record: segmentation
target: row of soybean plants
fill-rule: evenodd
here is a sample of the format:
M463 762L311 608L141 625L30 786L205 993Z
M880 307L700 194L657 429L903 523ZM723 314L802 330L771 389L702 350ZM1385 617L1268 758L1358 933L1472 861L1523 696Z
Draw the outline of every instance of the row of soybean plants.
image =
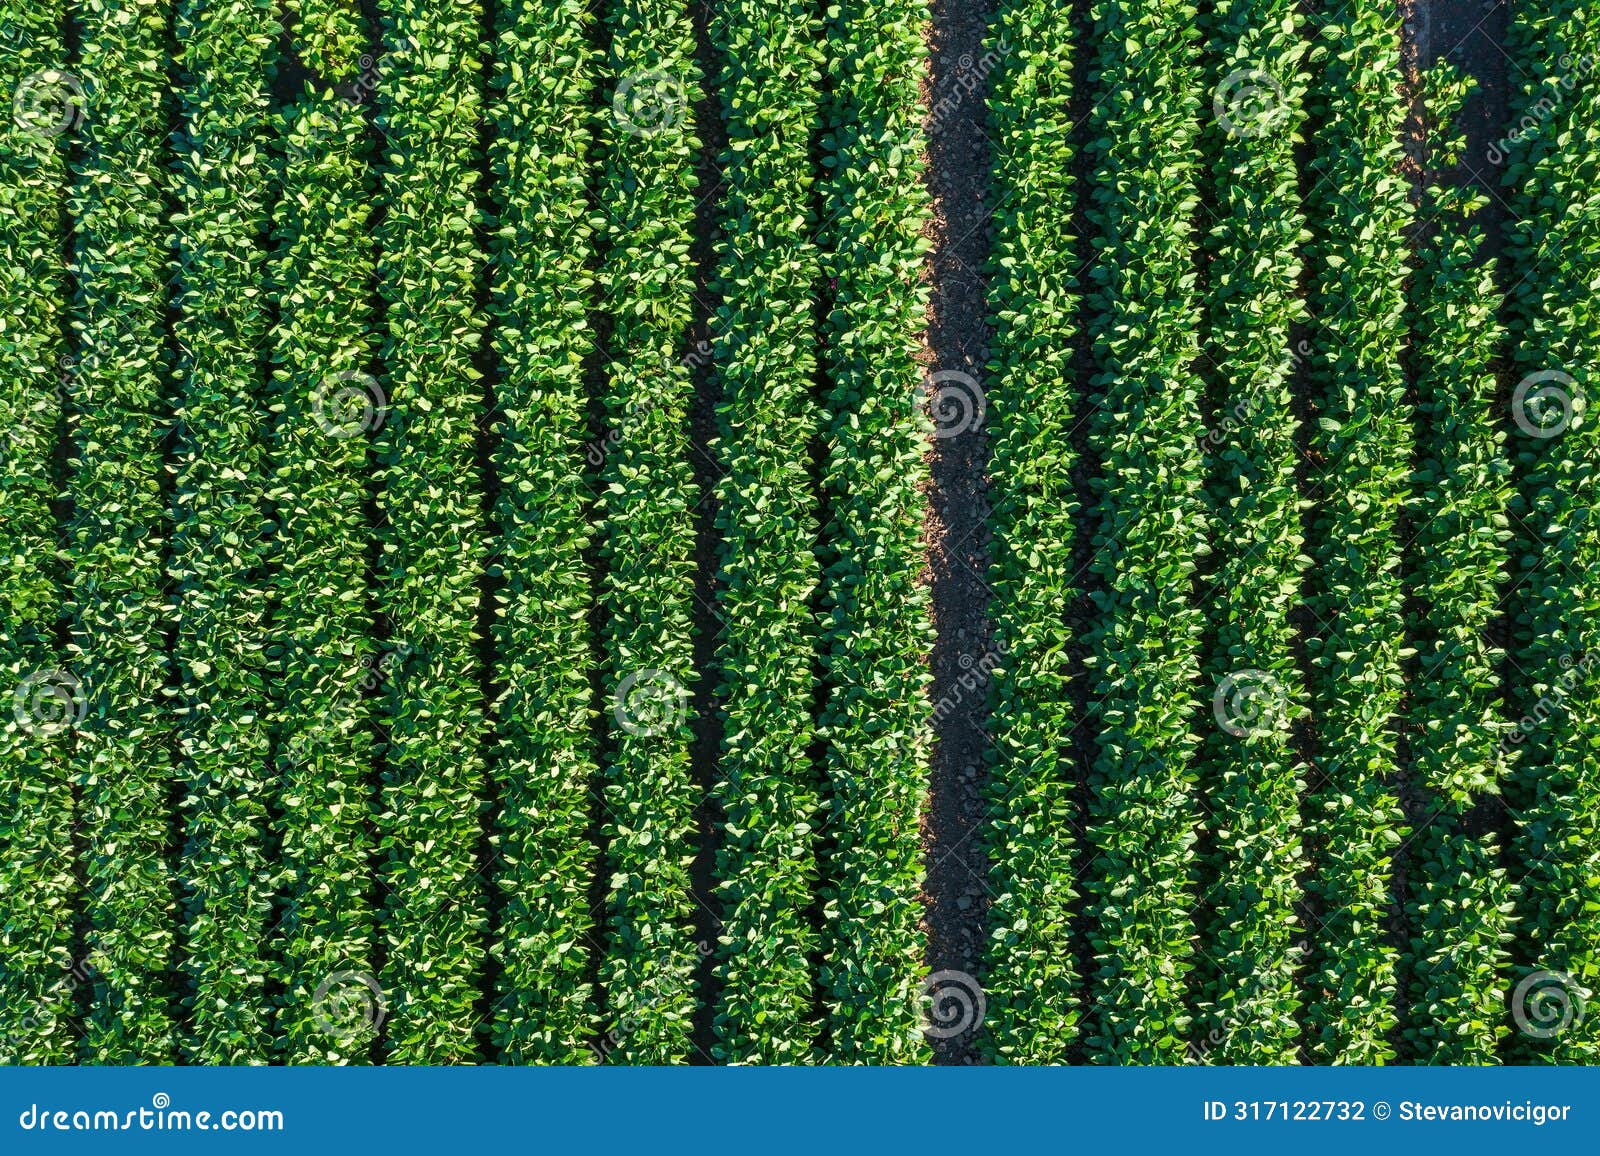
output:
M1182 1054L1192 939L1190 879L1198 814L1190 770L1201 626L1191 595L1204 534L1203 459L1194 434L1200 419L1195 262L1202 54L1191 9L1156 3L1091 5L1093 57L1082 78L1075 76L1068 15L1039 3L1006 6L999 26L1009 48L996 76L998 206L996 272L997 410L1004 414L996 442L998 619L1010 656L999 672L994 724L1000 756L994 788L1000 818L989 839L997 917L987 964L998 999L988 1036L999 1059L1064 1060L1080 1036L1090 1053L1111 1060L1159 1062ZM1080 851L1064 839L1073 814L1072 711L1062 700L1068 644L1060 620L1072 575L1073 460L1068 441L1076 421L1088 422L1087 446L1101 465L1087 498L1092 526L1094 624L1084 642L1098 747L1087 770L1086 840ZM1063 248L1074 165L1069 92L1085 82L1093 92L1085 159L1092 174L1084 215L1098 257L1085 271L1080 318L1073 264ZM1054 365L1038 351L1073 343L1080 326L1094 334L1084 412L1074 414L1057 382L1071 377L1064 353ZM1082 907L1084 925L1068 926L1074 906ZM1075 975L1076 958L1088 961L1089 975Z
M87 4L77 10L80 53L97 66L83 81L82 125L67 198L75 235L70 258L72 328L77 348L66 391L72 422L66 484L70 630L65 665L75 683L82 720L70 735L78 795L80 901L75 930L85 953L72 974L90 976L80 1055L107 1063L130 1063L166 1058L174 1051L178 1014L167 971L176 951L178 897L169 853L170 813L179 773L174 755L175 719L168 707L167 496L163 484L162 440L170 428L168 313L168 30L173 4L149 1L131 6Z
M74 115L74 93L60 69L65 58L63 4L0 4L7 39L0 67L0 89L16 96L16 127L0 134L0 499L7 513L0 520L0 551L7 561L0 582L0 681L17 688L17 709L0 714L0 948L6 960L0 976L0 1059L14 1063L51 1063L71 1058L74 1039L64 1009L72 1000L74 927L79 905L71 832L75 821L71 737L60 725L79 710L79 685L66 674L58 630L64 583L54 497L60 489L53 465L62 417L65 287L61 215L66 156L56 135Z
M1204 737L1198 767L1214 833L1197 915L1199 949L1191 1055L1219 1063L1293 1063L1297 1045L1300 875L1305 867L1299 815L1303 767L1292 728L1304 712L1305 688L1296 656L1294 614L1305 561L1302 499L1296 473L1299 422L1294 407L1306 219L1300 198L1299 148L1308 85L1306 28L1293 0L1239 0L1220 4L1209 32L1206 83L1214 96L1204 142L1210 166L1206 195L1214 218L1207 235L1207 322L1202 368L1209 387L1208 431L1202 436L1215 529L1205 608L1214 639L1206 656L1203 685L1219 689L1220 712L1202 720Z
M269 597L265 498L267 462L264 347L273 316L265 306L270 251L261 245L275 193L266 77L277 30L269 1L225 5L180 4L175 20L179 54L174 64L182 122L176 139L170 224L175 250L174 394L171 523L166 570L175 602L174 694L170 714L176 734L177 777L184 785L180 866L180 949L190 1001L178 1041L185 1056L202 1063L247 1063L270 1054L271 1010L261 997L267 964L264 948L279 880L266 837L277 790L271 756L266 625Z
M1429 150L1423 157L1416 266L1411 287L1412 352L1419 436L1410 513L1413 523L1408 581L1423 594L1407 617L1417 668L1403 722L1420 826L1409 838L1409 940L1401 960L1407 987L1400 992L1400 1024L1415 1059L1431 1063L1494 1063L1508 1028L1504 985L1511 910L1511 887L1496 832L1503 809L1497 801L1509 762L1499 680L1505 656L1492 640L1504 596L1511 472L1498 398L1497 368L1505 336L1494 264L1485 258L1482 214L1490 198L1459 175L1467 144L1461 118L1474 85L1445 64L1429 72L1418 100Z
M688 8L670 0L623 1L607 8L609 114L599 122L599 173L593 200L604 221L598 295L612 326L605 361L604 416L613 435L599 477L603 678L608 697L599 702L608 734L602 757L606 911L603 957L597 970L606 1055L626 1063L672 1063L690 1057L702 947L695 937L698 914L691 886L691 868L697 852L696 811L704 793L689 762L693 732L687 706L694 687L693 650L697 488L688 433L694 386L684 353L695 308L691 243L697 196L695 139L690 113L701 87Z
M1594 284L1600 273L1600 101L1591 79L1600 61L1600 16L1591 5L1563 1L1518 9L1510 45L1522 81L1506 172L1511 219L1506 256L1512 362L1510 451L1516 468L1513 670L1516 674L1509 748L1517 752L1508 795L1518 818L1511 862L1518 885L1513 1012L1519 1014L1516 1059L1592 1064L1600 1053L1600 1022L1582 1006L1600 989L1600 857L1593 834L1600 817L1595 771L1600 752L1600 639L1596 623L1600 531L1592 517L1600 478L1600 434L1590 413L1600 352Z
M1396 718L1403 698L1402 662L1406 644L1401 575L1402 523L1413 462L1414 419L1401 355L1405 342L1411 188L1402 171L1399 21L1391 6L1357 0L1317 31L1319 55L1308 99L1319 130L1312 139L1307 206L1313 233L1308 249L1311 324L1308 373L1313 405L1309 453L1311 572L1307 585L1310 704L1316 727L1306 810L1311 910L1306 1047L1318 1062L1377 1063L1391 1054L1388 1036L1395 1023L1397 949L1385 924L1390 906L1392 857L1401 839Z
M1413 182L1402 166L1398 19L1383 5L1354 3L1328 23L1289 2L1221 3L1204 23L1204 56L1173 14L1094 7L1096 108L1084 138L1097 163L1092 189L1074 189L1072 18L1030 3L1002 7L994 100L997 223L993 270L997 628L1009 645L994 691L993 892L986 1045L998 1060L1189 1058L1229 1062L1392 1060L1397 1031L1418 1060L1492 1063L1511 1027L1504 1004L1513 899L1495 814L1514 739L1547 751L1545 771L1522 773L1524 868L1546 873L1538 926L1562 929L1539 974L1579 988L1590 967L1572 923L1592 885L1577 847L1583 802L1550 786L1581 774L1581 710L1538 739L1507 732L1500 686L1506 657L1491 639L1504 603L1510 473L1498 388L1500 295L1483 249L1482 196L1461 186L1458 79L1438 73L1425 95L1439 152L1419 200L1427 219L1413 235ZM1523 457L1526 502L1546 501L1553 548L1523 555L1546 580L1548 631L1523 630L1530 655L1556 645L1534 697L1572 702L1591 673L1572 631L1583 589L1564 576L1585 541L1557 512L1587 467L1539 439ZM1088 499L1102 625L1087 639L1099 752L1091 768L1075 768L1066 603L1085 578L1071 572L1076 501ZM1559 233L1546 183L1589 146L1552 133L1548 174L1516 169L1528 218L1512 254L1531 269L1556 234L1569 265L1587 205L1572 182ZM1392 924L1393 858L1405 832L1396 791L1404 772L1417 805L1402 936ZM1091 413L1075 414L1065 349L1081 340L1079 312L1093 323ZM1533 17L1543 58L1584 60L1583 21L1568 11L1557 34ZM1546 341L1556 308L1548 277L1526 277L1525 326ZM1070 235L1079 198L1097 257L1081 305ZM1084 420L1101 476L1086 488L1073 477L1072 429ZM1191 347L1196 248L1204 267L1205 344ZM1191 607L1193 562L1206 556L1204 651ZM1532 108L1573 87L1551 74L1529 92ZM1215 98L1198 143L1190 131L1197 91ZM1582 362L1581 350L1524 350L1522 360ZM1205 190L1204 237L1193 240L1194 184ZM1209 810L1204 858L1194 852L1199 801ZM1158 144L1170 180L1156 181L1145 154ZM1165 389L1141 393L1147 366L1160 364ZM1076 879L1090 900L1081 924L1073 920ZM1199 456L1168 431L1193 435L1205 417ZM1402 693L1406 661L1415 658L1415 690ZM1543 701L1525 704L1539 722L1555 712ZM1403 601L1402 559L1418 597ZM1202 404L1193 385L1193 365L1210 390ZM1072 792L1087 772L1087 810ZM1086 848L1066 836L1087 821Z
M915 388L927 297L922 278L930 206L921 168L925 147L921 91L926 65L928 6L921 0L852 0L827 8L829 68L824 116L821 233L828 310L821 330L827 386L822 491L828 514L823 525L825 699L820 736L825 745L827 839L821 861L824 929L819 979L827 1025L826 1058L845 1063L912 1063L927 1055L921 1027L925 946L918 900L923 870L919 820L927 793L927 659L931 638L923 552L926 427Z
M812 153L823 59L814 4L735 0L714 12L711 30L725 63L715 86L728 130L717 270L716 369L721 383L717 453L725 472L717 502L723 553L719 607L726 635L719 656L725 736L718 795L725 821L718 858L722 928L716 1025L720 1055L734 1062L793 1063L810 1057L821 1025L812 1016L819 929L813 909L818 880L817 841L824 824L814 754L820 629L814 603L821 578L817 544L820 508L810 461L822 424L816 381L818 336L811 301L819 282Z
M1092 488L1094 620L1085 643L1097 748L1088 771L1086 906L1090 973L1085 1043L1107 1060L1156 1062L1182 1052L1192 951L1191 881L1198 810L1190 767L1194 754L1193 700L1203 625L1191 591L1205 533L1203 461L1194 433L1199 424L1201 385L1197 372L1199 307L1195 266L1202 66L1199 39L1189 6L1138 3L1094 5L1097 56L1089 79L1097 94L1090 122L1089 161L1094 176L1085 216L1099 256L1087 275L1086 305L1093 332L1088 444L1101 466Z
M990 943L985 957L986 1039L1004 1062L1059 1062L1067 1057L1080 1020L1076 938L1077 888L1074 735L1080 723L1065 696L1074 637L1062 605L1075 595L1074 543L1079 517L1074 472L1075 391L1061 386L1073 380L1073 350L1081 327L1073 210L1077 195L1073 98L1082 52L1069 8L1035 0L1000 5L991 50L1001 58L991 77L990 113L995 214L990 281L996 357L989 366L993 561L988 580L995 593L995 644L1008 658L994 670L990 727L1000 759L992 777Z
M373 491L367 431L380 414L381 397L373 388L374 342L370 304L376 261L371 232L374 178L364 109L330 90L307 87L282 113L283 182L274 221L272 282L278 295L269 398L272 419L270 503L275 515L274 600L269 633L278 673L275 745L281 909L275 912L269 976L279 994L275 1021L284 1062L353 1063L370 1055L368 991L357 985L376 972L376 894L372 883L375 750L372 691L393 660L379 649L367 596L369 521ZM302 61L319 75L343 84L358 79L366 34L353 4L300 4L295 44Z

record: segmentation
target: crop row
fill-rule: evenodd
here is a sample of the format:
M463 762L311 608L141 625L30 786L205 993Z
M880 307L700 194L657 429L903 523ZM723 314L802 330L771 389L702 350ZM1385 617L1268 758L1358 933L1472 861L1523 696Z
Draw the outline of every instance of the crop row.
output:
M278 779L282 919L274 929L272 956L280 1002L274 1022L283 1060L293 1063L355 1063L370 1055L372 1038L356 976L375 976L376 903L373 880L376 758L372 694L392 660L377 649L367 588L370 508L370 444L360 419L370 405L373 362L371 296L375 258L371 229L372 180L364 111L331 92L308 88L282 113L283 190L274 224L271 278L278 303L268 398L272 411L270 500L275 516L270 640L276 668L275 773ZM302 30L298 41L309 58L333 51Z
M1490 639L1501 608L1512 472L1504 448L1496 366L1504 337L1493 265L1482 256L1485 233L1473 218L1490 203L1480 191L1459 183L1450 170L1464 158L1465 133L1459 122L1471 86L1446 66L1430 71L1422 101L1427 135L1435 144L1425 166L1418 266L1409 295L1420 441L1410 509L1415 527L1411 581L1422 593L1408 624L1418 668L1405 719L1412 781L1425 823L1409 847L1410 945L1404 960L1410 988L1402 1002L1404 1031L1419 1061L1480 1065L1495 1062L1498 1040L1508 1030L1503 991L1511 901L1497 836L1474 832L1474 809L1495 815L1508 760L1498 672L1505 655Z
M0 93L16 101L27 132L8 122L0 136L0 506L0 555L8 561L0 578L0 693L12 695L0 717L0 929L0 1063L60 1063L72 1059L72 935L79 897L72 866L74 802L68 762L74 683L63 667L55 630L63 591L53 499L59 486L52 464L62 420L61 371L64 356L61 205L66 152L55 126L74 110L64 78L63 4L22 1L0 4L0 25L6 29L5 55L0 61Z
M821 240L828 309L822 332L828 415L823 466L825 622L823 736L829 799L822 888L824 926L819 984L828 1022L829 1056L840 1063L913 1063L924 1055L919 981L925 969L918 899L924 867L919 822L926 794L928 594L921 582L926 433L915 384L927 296L921 280L930 207L921 174L925 144L920 90L926 61L927 5L919 0L851 1L830 8L826 21L829 96L822 108Z
M96 68L84 81L85 107L68 203L75 228L71 272L77 284L71 314L79 348L69 378L74 440L65 495L72 506L67 531L72 562L71 635L67 666L79 684L85 715L74 735L74 770L81 787L81 866L88 890L82 915L91 988L81 1047L83 1059L112 1064L165 1062L174 1056L176 1013L169 970L177 932L175 884L167 856L172 784L172 716L167 709L167 611L163 570L167 506L162 487L162 448L169 421L164 386L171 372L166 315L168 298L167 37L172 18L171 0L93 1L79 6L80 51Z
M592 541L585 467L589 430L586 367L596 348L592 327L594 227L586 197L598 63L588 42L594 21L581 0L500 6L495 60L493 166L497 214L493 256L497 422L496 556L490 565L500 581L493 633L502 693L494 707L495 743L492 765L498 797L496 883L503 895L495 950L500 966L492 1033L498 1053L506 1062L582 1062L597 1031L591 975L594 921L589 904L596 859L590 837L597 758L592 712L594 665L590 620L591 580L586 555Z
M1384 925L1390 902L1391 857L1400 840L1397 733L1406 645L1400 580L1401 526L1412 465L1414 419L1402 363L1411 202L1398 139L1405 112L1400 93L1399 16L1382 0L1356 0L1322 29L1310 96L1314 122L1308 210L1313 236L1309 251L1313 404L1312 459L1316 463L1310 610L1316 627L1307 635L1317 736L1307 831L1314 864L1311 889L1317 905L1307 1047L1320 1062L1377 1063L1392 1057L1389 1035L1395 1023L1397 952Z
M264 1063L270 1052L270 1013L258 995L266 973L264 945L277 879L267 840L268 817L277 794L269 750L269 699L265 628L268 600L265 522L266 456L263 348L273 319L264 305L268 252L261 245L275 188L265 76L277 35L274 0L240 0L231 4L182 3L176 16L183 125L177 138L172 229L175 240L176 435L169 576L176 603L177 692L174 710L179 775L186 783L181 879L188 1014L180 1049L191 1063Z
M1077 1036L1081 982L1076 965L1076 825L1074 735L1079 723L1066 696L1076 629L1061 610L1077 582L1073 567L1079 508L1073 475L1077 404L1062 383L1073 380L1073 354L1079 331L1073 209L1075 198L1072 89L1077 51L1070 11L1048 0L1013 0L999 7L990 51L997 56L990 106L995 213L990 302L995 331L989 390L994 558L988 579L995 598L995 646L1002 656L992 676L990 731L996 745L987 842L992 898L984 985L988 1002L985 1039L998 1061L1019 1063L1064 1063Z
M484 318L476 308L480 6L445 0L389 0L381 5L384 78L378 92L378 123L387 148L382 169L384 215L377 231L385 333L381 357L387 373L365 406L342 412L341 433L374 429L380 476L376 601L393 657L380 691L385 764L377 824L383 858L385 964L381 980L391 1004L385 1030L389 1059L403 1063L440 1063L469 1059L475 1052L478 989L487 919L485 889L478 875L484 764L484 716L477 645L479 575L485 563L483 514L476 446L484 389L474 362Z
M816 1042L812 969L818 935L813 915L820 802L814 757L818 627L813 601L819 581L817 496L809 473L821 417L815 395L816 336L811 298L818 285L818 263L813 239L811 134L816 118L820 54L814 7L803 0L731 0L716 10L711 33L725 63L717 84L729 135L723 166L725 188L716 285L720 298L714 352L721 389L718 456L726 472L719 492L718 523L724 543L719 604L726 633L719 657L726 732L718 796L726 819L717 861L722 925L716 1022L719 1060L780 1064L806 1060Z
M369 56L366 30L361 16L359 0L284 0L280 7L284 21L293 35L295 47L302 62L327 85L353 85L359 78L359 66L363 55Z
M1093 5L1095 38L1100 47L1092 81L1096 95L1090 125L1094 188L1087 214L1098 250L1088 305L1094 320L1091 445L1102 466L1095 511L1096 622L1088 634L1099 747L1092 768L1088 840L1096 856L1088 871L1089 939L1095 960L1086 1044L1104 1062L1156 1062L1182 1055L1189 1016L1185 1009L1193 944L1190 884L1198 819L1191 769L1201 615L1192 601L1194 574L1204 538L1203 461L1194 433L1200 426L1194 214L1198 203L1197 129L1202 81L1194 5L1139 0Z
M1511 700L1519 762L1512 779L1518 831L1513 859L1527 868L1518 903L1517 983L1511 1004L1536 1031L1521 1035L1518 1059L1591 1064L1600 1058L1600 1017L1581 1014L1583 1000L1600 988L1600 846L1594 836L1600 813L1596 768L1600 761L1600 540L1593 512L1600 501L1600 428L1591 415L1600 351L1600 315L1592 289L1600 277L1600 91L1573 78L1600 58L1600 29L1592 4L1561 0L1518 10L1509 49L1526 81L1518 111L1526 115L1507 170L1513 222L1508 234L1506 281L1511 291L1513 456L1518 468L1519 579L1516 603L1518 692Z
M1294 1063L1299 1040L1297 987L1299 874L1304 868L1299 809L1303 770L1292 727L1306 709L1294 642L1304 556L1301 497L1296 478L1298 423L1293 403L1299 365L1294 328L1305 316L1300 290L1305 222L1299 195L1298 147L1306 86L1307 45L1297 0L1224 0L1209 31L1207 79L1215 98L1204 141L1211 168L1208 202L1217 219L1205 241L1208 255L1205 377L1214 390L1205 447L1215 521L1213 567L1207 575L1207 618L1213 630L1202 687L1213 695L1212 717L1204 717L1199 769L1216 837L1204 873L1194 1050L1216 1064Z
M690 16L679 0L613 0L606 10L610 44L604 69L609 111L601 120L595 202L606 215L598 286L603 314L610 322L603 407L611 434L599 488L605 698L599 704L606 729L603 838L606 846L607 946L599 974L605 995L602 1026L605 1055L623 1063L671 1063L689 1056L699 950L694 937L697 911L689 880L696 849L696 809L702 798L690 765L690 698L694 685L693 621L697 491L690 455L689 410L693 387L685 355L693 312L693 267L690 248L697 189L694 165L698 146L690 117L700 85Z

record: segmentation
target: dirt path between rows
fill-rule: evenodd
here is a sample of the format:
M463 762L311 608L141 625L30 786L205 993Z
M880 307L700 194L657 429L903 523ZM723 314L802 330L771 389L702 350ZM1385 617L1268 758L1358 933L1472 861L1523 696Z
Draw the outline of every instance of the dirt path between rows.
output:
M986 688L981 683L982 660L991 646L987 478L989 440L975 416L932 440L927 530L928 574L937 637L931 657L934 741L929 802L922 831L927 860L925 904L929 973L950 970L976 975L980 968L988 915L987 860L982 844L986 784ZM928 184L934 208L928 276L931 282L927 360L929 373L963 373L983 388L991 331L987 321L987 264L990 248L988 190L991 149L986 134L988 79L984 43L992 10L990 0L932 0L929 75L924 88L929 114ZM936 1064L976 1063L973 1031L934 1042Z
M1449 61L1477 79L1480 93L1468 106L1467 175L1498 191L1500 182L1499 162L1490 160L1493 145L1505 131L1511 94L1510 59L1504 49L1510 18L1510 0L1399 0L1404 19L1408 67L1428 68L1441 61ZM1498 251L1498 229L1490 233L1490 243Z

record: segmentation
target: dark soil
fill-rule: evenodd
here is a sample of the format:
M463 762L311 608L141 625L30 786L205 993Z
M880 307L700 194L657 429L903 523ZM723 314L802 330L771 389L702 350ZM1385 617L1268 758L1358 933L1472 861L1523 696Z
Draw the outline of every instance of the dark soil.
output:
M1510 0L1401 0L1400 7L1405 17L1406 70L1424 70L1446 60L1476 78L1480 89L1465 111L1468 135L1466 159L1459 177L1473 181L1494 195L1497 210L1504 206L1498 197L1501 175L1500 166L1489 159L1492 147L1507 130L1511 93L1510 60L1504 49L1510 18ZM1497 228L1489 230L1491 253L1498 253L1501 238Z
M696 161L697 197L691 255L695 265L695 299L690 348L682 354L695 388L690 410L690 452L699 504L696 509L694 664L698 679L693 691L691 763L696 784L705 794L696 810L697 854L690 870L697 944L714 944L721 930L720 902L716 894L716 865L725 817L716 794L725 729L717 700L720 672L716 658L723 634L718 574L722 559L716 494L726 472L711 447L717 433L717 408L721 400L720 384L710 357L719 300L714 284L717 260L718 212L725 194L719 161L728 141L715 82L725 69L711 39L712 6L703 2L694 7L697 64L706 78L704 95L694 110L695 134L702 144ZM702 948L693 983L698 994L693 1035L693 1065L711 1064L715 1039L714 1021L722 989L715 967L716 953Z
M991 647L987 489L988 441L982 427L931 442L926 540L933 620L938 634L931 656L932 700L956 704L934 717L930 799L922 827L926 852L925 911L928 971L953 970L976 975L981 966L988 914L987 861L980 835L986 810L986 687L967 688ZM988 86L984 44L991 12L988 0L933 0L930 36L930 74L924 88L929 116L928 184L934 207L928 275L931 285L926 357L928 372L959 370L983 384L991 333L987 318L985 271L990 248L988 190L990 144L985 134ZM935 1042L935 1063L975 1063L974 1032Z

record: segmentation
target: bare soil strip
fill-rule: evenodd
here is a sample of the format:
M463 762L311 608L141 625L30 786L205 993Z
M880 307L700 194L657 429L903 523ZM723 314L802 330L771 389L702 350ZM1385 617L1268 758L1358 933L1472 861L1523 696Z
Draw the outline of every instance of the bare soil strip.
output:
M696 164L698 186L691 257L695 264L694 309L689 348L682 352L696 389L690 412L690 451L699 503L694 514L696 524L694 646L696 679L691 705L694 740L689 752L696 785L706 793L696 811L698 849L690 874L695 906L696 941L701 945L694 981L697 996L691 1065L710 1065L715 1041L714 1018L722 995L713 946L721 930L716 867L724 816L716 795L725 730L717 698L721 676L717 657L723 626L718 601L722 545L717 525L717 490L725 472L713 450L721 391L710 353L718 301L712 289L717 264L718 214L723 200L720 162L727 138L717 86L725 67L711 39L712 4L693 5L696 59L704 77L702 97L693 111L694 131L701 145Z
M928 873L924 886L929 971L955 970L976 976L981 964L989 906L982 829L985 812L987 688L981 684L992 639L986 576L989 563L988 439L980 424L974 429L933 439L926 536L933 619L937 634L931 657L933 714L930 797L923 823ZM933 0L930 36L930 71L925 90L929 110L927 179L934 206L928 274L932 289L927 337L929 373L959 371L983 386L991 332L987 319L990 143L986 135L988 77L995 61L985 55L991 0ZM934 1042L936 1064L976 1063L973 1032Z

